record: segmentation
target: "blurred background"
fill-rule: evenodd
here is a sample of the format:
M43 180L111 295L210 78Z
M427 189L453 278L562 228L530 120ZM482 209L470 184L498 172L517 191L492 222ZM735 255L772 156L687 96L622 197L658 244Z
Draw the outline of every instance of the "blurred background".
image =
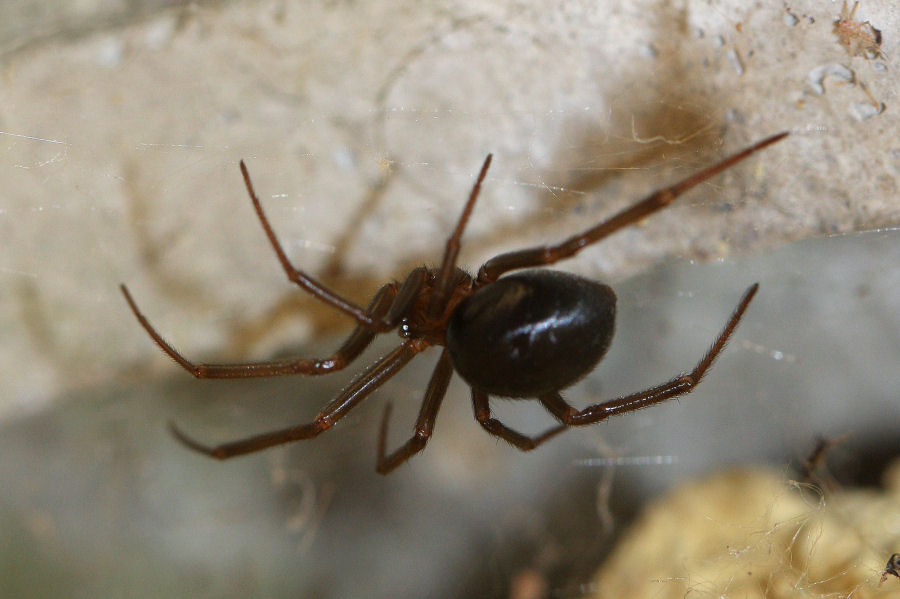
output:
M254 597L526 597L522 580L535 580L537 597L591 597L593 574L645 502L694 476L742 464L766 465L790 477L821 436L845 439L831 454L830 467L844 483L875 485L898 445L900 328L900 225L896 96L897 12L888 1L868 0L851 16L839 3L638 2L625 5L450 2L426 6L413 2L80 2L67 7L33 1L0 5L0 336L0 592L3 596ZM394 404L390 444L407 439L437 351L421 356L328 433L312 441L221 463L188 452L165 432L170 419L202 441L221 442L309 420L358 370L316 379L196 381L162 354L136 322L116 287L124 281L159 332L193 360L233 361L328 354L349 331L349 322L287 283L246 197L237 162L244 158L277 233L294 263L359 303L416 265L436 263L486 153L495 157L463 243L460 264L471 269L498 252L560 239L764 136L789 129L792 136L691 192L674 206L559 266L613 284L620 300L616 338L605 362L564 396L578 407L645 388L693 367L752 281L762 286L733 341L695 394L674 402L565 435L526 455L491 438L473 421L467 387L455 377L428 448L387 478L373 472L378 423L387 400ZM508 425L542 431L551 418L530 402L492 402ZM398 343L387 334L358 361L359 370Z

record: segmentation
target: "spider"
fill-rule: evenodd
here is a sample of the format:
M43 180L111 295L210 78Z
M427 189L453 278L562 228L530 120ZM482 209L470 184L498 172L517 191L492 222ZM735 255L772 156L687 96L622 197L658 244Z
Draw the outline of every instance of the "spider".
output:
M900 579L900 553L896 553L891 555L887 563L885 568L882 572L882 576L878 585L879 587L886 581L888 576L892 575Z
M613 338L616 296L609 286L571 274L535 267L549 266L668 206L684 192L788 135L786 131L765 139L642 200L594 226L555 245L541 246L500 254L484 262L475 277L455 266L461 239L493 156L488 154L447 244L440 267L415 267L402 282L390 282L381 287L365 309L331 291L291 264L263 211L244 162L239 163L245 185L265 233L289 280L320 300L352 318L358 325L339 349L329 357L229 364L192 363L176 350L149 324L124 284L119 287L138 321L161 349L196 378L250 378L299 374L320 375L341 370L354 361L377 335L396 328L403 342L360 374L310 422L214 446L201 445L170 422L171 433L188 448L220 460L312 437L329 429L421 352L434 345L443 347L424 394L412 437L388 455L386 442L391 403L384 410L378 441L376 471L386 475L424 448L432 434L437 414L454 370L470 385L475 418L485 430L524 451L531 450L571 426L587 425L684 395L695 389L733 333L759 286L755 283L746 290L722 331L694 369L658 386L576 410L559 393L589 373L605 354ZM535 399L560 423L541 434L529 437L508 427L491 415L490 395L513 399Z

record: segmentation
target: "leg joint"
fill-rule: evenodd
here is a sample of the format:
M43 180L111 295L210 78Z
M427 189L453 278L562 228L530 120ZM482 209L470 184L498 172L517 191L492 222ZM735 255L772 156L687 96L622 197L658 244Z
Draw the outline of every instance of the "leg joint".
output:
M415 434L411 437L410 442L411 447L416 451L423 449L427 443L430 437L430 432L421 430L416 430Z

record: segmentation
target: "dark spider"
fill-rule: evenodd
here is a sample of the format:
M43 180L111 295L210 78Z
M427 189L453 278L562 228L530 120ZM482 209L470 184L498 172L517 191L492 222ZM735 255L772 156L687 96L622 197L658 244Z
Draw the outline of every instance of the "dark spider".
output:
M692 392L724 347L758 288L756 283L747 289L723 330L693 370L655 387L578 410L570 406L558 393L588 374L606 353L613 335L616 296L610 287L575 275L551 270L531 270L500 278L507 271L553 264L671 204L682 193L789 134L784 132L761 141L665 189L659 190L601 223L556 245L535 247L498 255L483 263L475 278L455 266L463 232L492 159L488 154L455 229L448 239L440 268L419 267L412 270L402 283L392 282L381 287L366 310L341 297L291 265L264 214L243 161L239 163L249 195L266 234L289 280L319 299L353 318L359 325L334 355L324 359L301 359L238 364L193 364L166 342L141 313L124 284L120 287L134 314L152 339L175 361L197 378L248 378L296 374L317 375L340 370L355 360L377 335L398 327L403 343L359 375L310 422L212 447L199 444L170 423L173 435L189 448L221 460L294 441L311 438L330 428L373 391L398 372L418 354L433 345L444 346L428 384L412 438L388 456L384 450L391 404L385 408L378 444L377 472L386 474L424 448L431 435L439 408L454 370L470 385L476 420L489 432L522 450L531 450L569 426L590 424ZM490 415L489 394L515 399L536 398L561 424L531 438L509 428Z
M888 576L891 575L900 579L900 553L895 553L890 556L885 568L882 572L882 576L879 583L879 587L886 581Z

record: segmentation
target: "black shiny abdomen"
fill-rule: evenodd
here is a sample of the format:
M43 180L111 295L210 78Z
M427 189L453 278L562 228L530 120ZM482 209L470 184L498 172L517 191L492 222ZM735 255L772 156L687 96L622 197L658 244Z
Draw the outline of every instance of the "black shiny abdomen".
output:
M455 369L470 386L489 394L516 398L533 397L568 387L590 372L607 351L614 333L616 296L610 287L569 273L547 270L531 270L504 277L480 289L457 306L448 324L446 343Z

